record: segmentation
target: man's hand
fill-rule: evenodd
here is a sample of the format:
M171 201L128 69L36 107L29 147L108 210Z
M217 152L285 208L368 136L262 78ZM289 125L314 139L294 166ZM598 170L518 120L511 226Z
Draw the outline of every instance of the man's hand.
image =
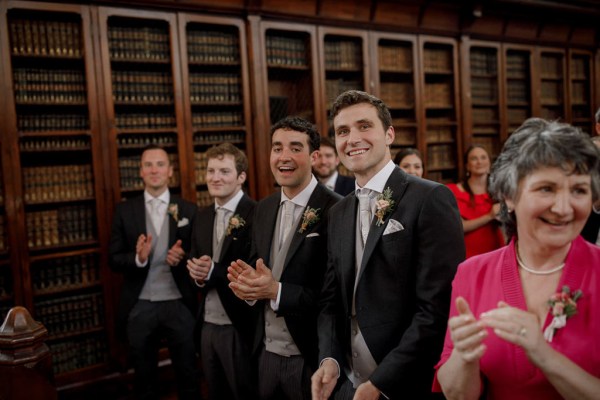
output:
M175 244L168 250L166 260L168 265L173 267L178 265L185 256L185 252L181 246L182 242L181 240L177 240Z
M209 272L212 265L212 261L211 257L207 255L204 255L198 258L193 258L188 260L186 265L189 272L190 277L199 283L204 283L207 277Z
M136 245L136 254L139 262L143 264L148 260L149 255L151 251L152 239L152 235L150 234L147 235L141 234L138 238Z
M354 396L353 400L379 400L381 393L370 381L366 381L358 386Z
M311 388L312 400L327 400L330 396L336 385L339 373L337 364L332 359L325 359L322 363L318 370L313 375L311 379Z
M257 260L257 266L256 270L242 260L233 261L228 269L228 278L231 282L229 286L236 296L243 300L249 301L265 299L276 300L279 287L278 282L274 280L271 270L265 265L262 259Z

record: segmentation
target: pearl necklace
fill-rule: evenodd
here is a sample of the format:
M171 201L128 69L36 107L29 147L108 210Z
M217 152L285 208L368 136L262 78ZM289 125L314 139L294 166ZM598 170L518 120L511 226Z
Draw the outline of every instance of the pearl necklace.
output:
M519 267L532 274L537 275L548 275L552 274L561 270L565 267L565 263L564 262L554 268L549 270L545 270L541 271L532 269L526 266L521 259L517 248L516 250L516 254L517 260Z

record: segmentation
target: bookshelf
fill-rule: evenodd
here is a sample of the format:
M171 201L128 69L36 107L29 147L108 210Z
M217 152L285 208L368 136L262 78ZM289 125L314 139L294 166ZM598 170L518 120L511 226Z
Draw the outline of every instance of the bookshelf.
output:
M592 105L592 92L590 83L593 82L592 75L592 62L593 56L591 52L571 49L568 54L569 56L569 91L571 123L591 135L595 135L594 124L594 115L595 111Z
M569 121L569 115L566 98L567 92L566 67L566 57L565 50L560 49L538 48L538 53L540 70L539 74L540 106L539 115L543 118L551 120L558 120Z
M11 270L9 254L8 229L5 201L6 195L4 179L0 169L0 321L3 321L9 309L14 306L14 290L13 275ZM2 138L0 138L0 151L3 147ZM0 160L0 165L2 165L3 157Z
M143 183L139 177L139 168L142 149L149 144L156 144L164 147L173 166L173 175L169 182L170 192L190 198L194 189L187 173L187 162L181 162L187 143L184 133L179 58L173 56L177 45L176 15L169 13L100 7L97 14L100 42L100 53L103 76L103 100L108 126L103 130L108 131L111 170L115 201L140 195L143 190Z
M502 120L503 108L501 102L500 90L501 72L501 53L500 44L472 41L463 38L461 49L462 59L462 73L466 78L462 80L462 99L464 130L463 139L466 147L472 144L482 145L493 160L500 153L504 135Z
M91 15L88 7L73 5L42 5L37 2L8 2L1 18L6 21L8 44L3 50L2 58L11 62L3 74L14 84L6 97L6 105L14 117L7 120L5 139L13 150L11 164L16 168L11 177L14 187L13 197L22 199L23 205L16 207L15 226L10 227L19 245L15 250L17 262L12 265L13 273L21 278L13 283L23 287L21 303L31 310L33 316L47 327L50 337L48 344L53 353L60 354L62 349L68 349L69 357L55 357L53 366L59 385L70 382L69 373L80 368L104 368L108 361L108 336L113 327L107 322L104 305L109 289L104 285L106 233L102 215L105 211L99 138L98 109L95 94L95 71L90 30ZM95 254L93 284L83 278L76 268L82 268L82 260L89 254ZM78 351L86 353L94 349L95 357L82 357L74 350L83 340L87 344ZM0 269L0 280L11 281L2 265ZM84 306L84 299L94 298L94 305ZM90 329L90 319L94 329Z
M421 125L421 132L425 132L422 147L425 151L424 158L428 178L436 181L445 183L458 181L459 173L463 167L460 162L461 140L459 134L461 130L458 96L458 61L456 40L452 39L437 38L426 36L419 36L419 43L421 74L420 81L423 95L420 103L422 120Z
M532 95L532 75L534 51L532 47L505 44L502 49L503 51L504 89L503 96L506 107L505 118L506 124L505 138L517 129L525 120L533 115L534 105Z
M417 41L416 36L374 32L370 36L370 47L375 54L370 55L372 60L376 60L373 75L374 93L387 104L392 116L396 137L391 149L393 157L400 149L408 147L420 148L418 131L420 122L417 110L417 101L420 97L419 88L417 84L418 59L417 54Z
M186 139L193 147L193 159L189 161L193 167L193 181L197 205L202 206L210 205L212 200L206 187L205 177L207 164L205 154L208 148L223 142L230 142L246 152L249 160L249 165L253 167L253 154L249 91L247 56L243 50L246 46L245 28L242 20L225 18L196 16L189 14L178 14L178 22L180 39L180 56L182 63L183 99ZM254 194L253 168L248 173L249 179L247 190Z

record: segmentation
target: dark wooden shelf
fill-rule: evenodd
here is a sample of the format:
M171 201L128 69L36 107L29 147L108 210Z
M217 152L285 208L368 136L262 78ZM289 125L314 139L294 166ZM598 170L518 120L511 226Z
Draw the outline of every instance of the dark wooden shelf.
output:
M34 54L26 53L28 54L19 53L15 53L11 53L11 57L25 59L34 59L38 60L42 59L69 60L74 60L83 61L84 57L83 55L73 55L39 54Z
M56 245L48 246L32 247L28 247L29 251L34 252L41 252L51 250L59 250L68 248L79 247L89 246L94 245L98 245L98 240L87 240L89 241L84 241L65 243Z
M174 101L145 101L141 100L143 101L115 101L114 104L116 106L121 106L119 107L126 106L172 106L174 105Z
M94 196L89 196L91 197L86 197L66 199L56 199L41 201L24 201L25 206L37 206L44 205L72 203L87 202L93 201L97 198Z
M307 65L290 65L282 64L268 63L267 66L270 69L279 69L283 70L300 71L306 71L310 70L309 66Z
M117 58L111 57L110 60L111 63L115 63L138 64L153 64L170 65L171 61L170 59L156 59L134 58Z
M231 62L215 61L214 62L208 61L188 61L188 65L191 66L198 66L202 67L206 66L211 67L238 67L241 65L239 61L235 62ZM190 57L188 56L188 58L192 58Z
M88 104L84 101L17 101L15 102L17 106L87 106Z
M86 284L72 285L64 285L58 288L45 289L41 290L34 290L32 294L36 297L42 297L68 293L81 291L86 289L97 288L101 288L103 284L99 281L91 282Z
M120 134L176 134L177 132L175 127L165 127L163 128L116 128L118 136Z
M214 107L218 107L222 106L226 107L235 106L241 106L243 102L239 101L230 102L216 101L205 101L203 102L199 101L197 102L192 102L191 105L195 107L197 106L208 107L206 106Z
M91 136L91 132L88 130L51 130L49 131L19 131L18 133L19 137L43 137L66 136ZM90 146L85 148L78 149L75 151L85 150L89 150ZM68 151L69 148L64 148L59 151ZM49 151L47 150L40 150L43 151ZM24 151L29 151L27 150L21 150Z
M58 341L75 337L93 334L102 332L106 329L103 325L96 327L75 331L54 335L50 335L47 339L48 342Z

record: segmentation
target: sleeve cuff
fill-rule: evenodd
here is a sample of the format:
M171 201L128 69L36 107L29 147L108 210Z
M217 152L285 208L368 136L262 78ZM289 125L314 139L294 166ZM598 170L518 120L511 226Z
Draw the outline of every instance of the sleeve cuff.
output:
M278 291L277 296L275 300L270 300L270 305L274 312L278 311L278 310L280 303L282 289L282 285L281 282L278 282Z
M138 268L142 268L144 267L148 264L148 260L147 260L143 263L140 262L139 259L138 255L136 253L135 260L136 265Z

